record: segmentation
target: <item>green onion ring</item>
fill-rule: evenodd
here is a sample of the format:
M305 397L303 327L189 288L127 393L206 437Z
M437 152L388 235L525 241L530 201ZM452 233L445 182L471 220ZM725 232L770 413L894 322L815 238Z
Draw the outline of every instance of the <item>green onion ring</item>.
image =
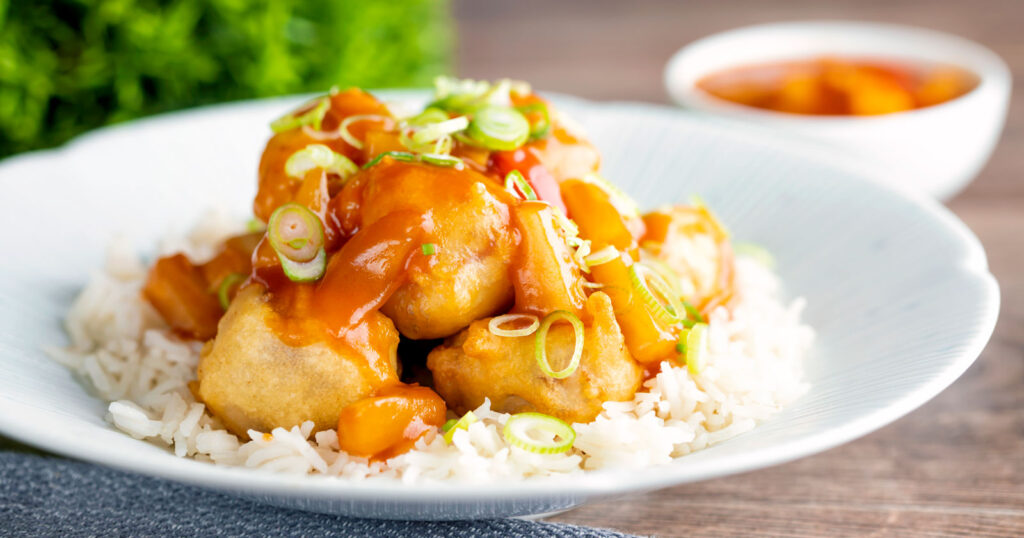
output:
M686 340L684 354L687 368L691 374L696 375L700 374L706 366L708 350L708 339L707 335L708 325L704 323L698 323L686 332Z
M347 143L356 149L364 149L364 142L356 138L348 131L348 127L353 123L360 121L393 121L393 119L387 116L370 114L372 115L355 115L347 117L342 121L337 130L337 134Z
M630 281L636 293L640 295L649 312L665 323L672 324L680 322L682 318L681 314L684 310L681 299L675 294L670 286L654 271L642 263L635 263L629 267ZM655 292L661 295L668 304L663 304L654 294Z
M619 257L619 252L613 245L608 245L591 254L587 255L584 259L587 266L592 267L604 264L612 261Z
M286 131L302 126L311 125L313 129L319 131L323 120L330 106L330 100L327 96L314 99L305 103L295 110L273 121L270 126L274 133L278 133Z
M461 170L464 165L463 161L459 158L448 155L426 153L428 154L421 154L419 157L422 162L439 166L448 167L453 167Z
M488 324L488 328L491 333L497 336L504 337L519 337L528 336L534 333L540 327L540 321L536 316L528 314L505 314L491 319ZM500 326L519 320L530 320L529 326L519 329L504 329Z
M284 256L279 253L278 256L285 274L292 282L310 282L318 280L324 273L326 268L326 254L324 248L320 247L313 259L307 262L297 262Z
M577 224L572 220L567 217L564 213L559 210L552 210L552 215L554 220L562 230L566 237L567 242L568 241L579 236L579 229Z
M573 238L575 241L569 242L569 246L574 247L576 251L571 255L580 269L585 273L589 274L590 270L589 266L586 262L586 258L591 252L591 241L587 240L579 240L579 238Z
M428 256L434 255L436 251L436 247L434 243L422 243L421 246L421 251L423 255Z
M434 141L443 136L450 135L465 130L469 124L468 118L464 116L460 116L452 119L429 124L416 131L411 138L415 144L423 144Z
M682 303L685 310L690 317L697 322L704 323L707 321L697 308L687 301L683 300Z
M449 118L448 114L439 108L433 107L428 107L417 115L410 118L406 121L407 124L415 126L423 126L448 120Z
M491 150L513 150L523 145L528 139L530 135L530 125L524 116L513 108L501 106L488 106L476 110L474 116L465 132L475 144Z
M644 250L640 250L642 264L643 263L660 276L669 286L673 290L674 294L681 297L683 294L680 285L681 278L667 263Z
M524 200L536 200L538 199L534 190L525 179L521 172L517 170L513 170L506 175L505 182L505 188L513 194Z
M446 135L437 139L434 143L432 151L433 154L447 155L451 152L453 144L453 140L451 136Z
M317 257L318 253L324 247L324 232L322 224L318 216L303 205L295 203L287 203L277 208L270 217L268 225L267 236L272 247L280 258L289 260L298 263L308 262Z
M334 151L326 145L320 144L309 144L304 148L292 154L285 163L285 172L288 176L299 179L303 178L307 171L317 168L321 168L326 172L338 175L345 180L360 169L356 166L349 158Z
M367 169L379 163L384 157L389 156L396 160L406 162L412 162L416 160L415 154L407 152L391 151L379 153L374 159L362 166L362 169Z
M573 313L563 310L556 310L545 316L536 332L535 341L535 359L540 370L551 378L562 379L571 375L577 370L582 357L584 345L584 327L582 321ZM568 365L562 370L554 372L548 361L546 347L547 334L553 323L564 318L571 323L575 334L575 344L573 354Z
M478 419L472 411L469 411L459 419L452 419L446 422L442 430L443 434L443 438L447 444L451 444L455 433L458 430L467 430L471 424L478 422Z
M514 414L508 419L503 430L503 437L509 444L529 452L540 454L557 454L569 451L572 447L576 437L576 433L570 425L560 419L544 414L533 412ZM551 434L553 438L549 440L537 439L528 434L532 430L539 430Z
M541 114L541 119L535 124L531 124L530 135L530 139L539 139L545 137L550 130L550 116L548 107L545 103L539 102L533 103L517 107L516 110L525 115L537 112Z
M217 296L220 304L225 311L229 308L230 302L229 294L231 287L244 281L246 276L241 273L234 272L224 277L218 285Z

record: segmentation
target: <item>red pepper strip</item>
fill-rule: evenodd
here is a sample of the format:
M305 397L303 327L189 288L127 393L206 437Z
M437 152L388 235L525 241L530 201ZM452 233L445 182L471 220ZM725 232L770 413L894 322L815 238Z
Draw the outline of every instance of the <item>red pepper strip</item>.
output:
M562 200L558 182L542 163L532 148L528 147L524 147L514 150L493 152L492 157L493 166L502 179L511 171L518 170L534 190L539 200L547 202L564 214L566 213L566 208Z

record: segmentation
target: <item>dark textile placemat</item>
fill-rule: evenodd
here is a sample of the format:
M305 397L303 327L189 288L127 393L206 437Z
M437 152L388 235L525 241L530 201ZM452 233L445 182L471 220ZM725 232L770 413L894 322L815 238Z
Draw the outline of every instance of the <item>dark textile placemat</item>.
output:
M123 472L87 463L10 450L0 451L0 535L7 536L300 536L460 537L465 536L494 537L550 537L561 536L602 538L628 536L612 531L560 524L509 519L456 522L422 522L357 519L284 509L155 478Z

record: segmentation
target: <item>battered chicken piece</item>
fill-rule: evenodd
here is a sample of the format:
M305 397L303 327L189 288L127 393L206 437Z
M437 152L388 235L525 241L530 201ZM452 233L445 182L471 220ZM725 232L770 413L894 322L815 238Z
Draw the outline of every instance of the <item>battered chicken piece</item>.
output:
M301 327L288 325L289 338L309 339L306 345L297 346L284 342L274 328L283 321L269 303L261 285L249 285L241 290L220 322L216 338L204 346L198 368L198 396L231 432L244 437L249 429L268 432L277 427L289 428L308 420L315 421L315 431L335 428L340 412L346 405L370 395L380 387L397 381L396 353L399 336L390 320L375 311L366 317L364 330L352 331L357 335L346 343L331 340L319 332L315 320L303 320Z
M642 383L642 369L626 350L622 336L616 323L610 299L601 291L588 297L586 308L591 320L585 329L585 343L580 365L573 374L563 379L554 379L544 374L537 365L534 356L534 335L513 338L494 335L488 329L489 319L478 320L446 344L433 350L428 357L428 366L434 377L435 389L445 400L449 407L463 413L480 405L486 397L491 399L493 409L510 413L532 411L549 414L570 422L590 422L598 415L604 401L622 401L631 399ZM547 339L548 360L554 369L560 369L571 357L575 337L571 326L562 322L551 327Z
M449 336L466 327L473 321L507 308L513 300L513 290L508 269L514 247L514 239L509 230L509 194L485 177L469 170L457 170L428 165L392 161L388 159L370 169L362 199L363 225L368 226L389 214L405 211L428 215L433 228L424 241L434 244L434 251L424 269L410 271L408 281L383 305L382 312L392 319L403 335L415 339L429 339Z

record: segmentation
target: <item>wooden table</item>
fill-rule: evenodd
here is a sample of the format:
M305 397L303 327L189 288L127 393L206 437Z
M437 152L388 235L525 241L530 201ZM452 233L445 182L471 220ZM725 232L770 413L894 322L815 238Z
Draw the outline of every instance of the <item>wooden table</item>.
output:
M1002 289L1003 309L994 337L975 365L948 390L909 416L869 436L827 452L779 467L581 507L552 520L664 536L827 536L850 535L911 536L1024 536L1024 107L1024 94L1018 85L1002 142L977 180L949 205L982 240ZM532 81L536 87L593 98L668 102L661 81L662 66L679 46L704 35L747 24L784 20L843 18L912 24L956 33L990 46L1010 64L1018 81L1024 81L1024 1L873 1L702 1L692 2L467 0L455 3L460 28L459 75L480 78L512 77Z

